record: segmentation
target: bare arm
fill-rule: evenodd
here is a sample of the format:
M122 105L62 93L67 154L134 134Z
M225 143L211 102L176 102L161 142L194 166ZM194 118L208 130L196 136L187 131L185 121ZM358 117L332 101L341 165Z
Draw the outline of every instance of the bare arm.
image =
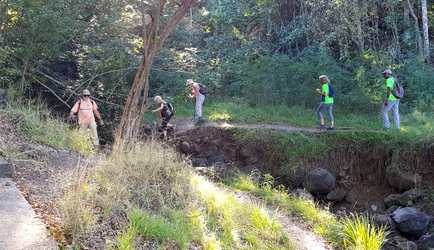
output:
M93 105L93 111L96 118L100 121L102 121L102 117L100 111L99 113L99 109L97 105L97 104L92 101Z
M153 113L161 111L164 107L164 103L162 103L159 108L158 108L154 110L152 110Z
M78 111L79 107L79 101L77 101L74 105L70 112L69 116L72 117L77 113L78 113L79 109Z

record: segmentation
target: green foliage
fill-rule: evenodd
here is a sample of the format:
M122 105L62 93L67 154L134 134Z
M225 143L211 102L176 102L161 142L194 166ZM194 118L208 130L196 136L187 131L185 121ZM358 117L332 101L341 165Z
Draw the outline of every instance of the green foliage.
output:
M265 178L265 184L257 182L251 177L242 175L226 182L231 187L244 191L249 192L263 199L270 204L284 210L289 214L300 217L312 227L316 233L326 238L331 243L344 249L379 250L386 241L388 231L383 227L378 228L373 225L372 221L365 217L357 215L350 217L346 217L339 219L329 212L323 209L312 201L290 195L282 188L273 188L274 183L273 178L269 176Z
M385 227L377 228L369 218L363 216L355 215L355 216L346 218L341 221L342 225L343 243L345 249L375 250L380 250L385 242L388 234L388 232Z
M195 177L192 182L198 195L205 207L204 216L208 218L207 227L210 231L214 233L224 249L294 249L293 245L288 238L277 219L269 215L266 210L250 202L243 202L236 198L232 193L223 191L219 189L214 185L201 177Z
M69 149L86 155L90 155L94 154L94 148L88 136L81 133L78 130L72 129L66 124L58 118L51 117L49 110L42 104L29 102L27 103L21 103L13 101L6 110L8 115L15 118L18 122L18 128L32 140L35 142L51 146L62 149Z
M335 244L339 244L338 227L338 222L336 217L331 213L323 209L310 200L289 195L287 191L282 188L274 188L274 180L268 176L268 180L264 185L247 176L240 176L227 182L228 185L241 190L249 192L263 199L270 204L279 207L292 215L298 216L313 227L314 231L320 235L326 237L326 239Z
M130 224L126 233L122 234L119 240L120 245L118 249L135 249L131 247L136 237L141 236L148 240L156 240L163 244L174 242L179 249L188 249L190 243L194 238L193 226L190 223L184 212L169 212L167 218L159 215L152 215L147 212L136 209L132 211L129 220L130 220Z

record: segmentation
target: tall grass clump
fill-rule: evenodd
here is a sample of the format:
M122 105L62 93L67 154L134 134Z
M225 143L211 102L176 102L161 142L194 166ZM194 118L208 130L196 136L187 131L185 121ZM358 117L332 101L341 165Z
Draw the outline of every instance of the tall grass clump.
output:
M388 232L385 227L376 227L373 223L368 217L364 216L356 215L342 219L341 223L343 242L345 249L367 250L380 250L385 242L388 234Z
M160 239L157 230L166 232L161 237L162 241L178 235L183 229L177 229L176 233L171 231L173 229L172 224L167 225L163 217L153 216L153 214L166 216L166 211L184 211L191 200L190 175L190 168L175 151L168 147L155 142L148 143L135 146L129 150L117 154L107 159L100 161L97 165L87 176L84 181L77 182L75 186L60 201L62 213L65 218L65 228L78 230L69 230L71 238L76 242L86 245L86 238L95 233L102 230L114 231L118 233L117 240L117 248L124 249L134 249L134 243L139 239L149 240ZM95 224L95 220L89 220L86 216L91 206L92 212L100 223ZM187 240L175 238L177 242L182 246ZM144 230L148 226L155 226L151 231ZM178 219L175 224L180 226L182 220ZM79 218L86 220L90 223L85 223ZM168 221L173 217L168 216ZM88 203L90 206L83 206ZM165 231L168 227L170 231Z
M77 129L72 129L65 123L62 120L52 116L47 108L39 102L34 101L25 102L12 101L6 110L6 113L17 122L18 129L31 139L32 141L50 146L61 149L66 149L78 152L86 155L90 155L94 153L94 151L92 143L87 136L81 133Z

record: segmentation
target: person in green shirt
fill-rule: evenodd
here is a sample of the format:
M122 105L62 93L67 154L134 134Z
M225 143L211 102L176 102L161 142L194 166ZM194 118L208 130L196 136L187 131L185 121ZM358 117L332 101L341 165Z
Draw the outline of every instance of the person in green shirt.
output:
M393 110L393 115L395 123L397 128L400 129L400 121L399 108L400 100L393 95L393 91L395 88L396 81L391 70L389 69L388 69L383 72L383 76L386 80L386 96L384 101L383 110L383 120L384 126L387 130L391 128L391 124L389 118L389 112Z
M325 75L321 75L319 78L321 86L321 89L317 89L316 91L321 95L321 99L320 104L317 110L318 115L320 120L320 129L325 129L325 128L333 130L335 127L334 117L333 112L334 98L335 97L331 95L331 89L332 89L329 78ZM327 112L331 125L330 127L326 128L323 112Z

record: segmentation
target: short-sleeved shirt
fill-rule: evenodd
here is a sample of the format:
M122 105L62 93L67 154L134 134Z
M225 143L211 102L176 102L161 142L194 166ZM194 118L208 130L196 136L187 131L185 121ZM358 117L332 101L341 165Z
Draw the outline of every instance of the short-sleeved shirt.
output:
M395 87L395 79L393 77L389 77L386 81L386 88L391 89L389 90L393 91ZM399 100L391 93L388 98L389 101L394 101Z
M330 89L329 87L329 83L327 83L322 85L322 93L325 93L326 95L323 100L324 104L334 104L334 98L329 96Z
M95 121L95 117L94 113L98 111L98 107L96 103L92 100L91 99L87 100L81 99L77 101L71 110L74 113L78 113L78 120L79 124L90 124Z

